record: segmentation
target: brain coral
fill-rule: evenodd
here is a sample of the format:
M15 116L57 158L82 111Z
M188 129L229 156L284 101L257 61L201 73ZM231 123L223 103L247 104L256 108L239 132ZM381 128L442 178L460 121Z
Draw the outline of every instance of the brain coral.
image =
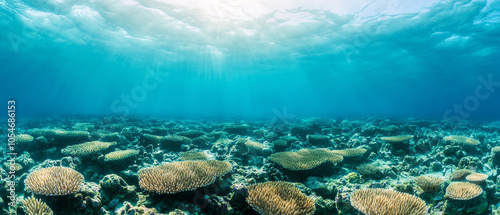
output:
M425 215L428 209L425 202L421 199L412 195L388 189L361 189L352 192L350 201L352 206L366 215L414 215Z
M28 175L24 182L27 189L36 194L50 196L59 196L72 194L78 192L83 181L83 175L76 171L70 168L64 167L50 167L37 170Z
M53 215L53 211L43 202L39 199L37 199L33 197L28 197L22 201L23 207L24 212L29 215Z
M381 139L387 142L396 143L403 142L410 139L414 137L413 135L401 135L397 136L391 136L381 137Z
M164 193L172 194L184 191L193 190L200 187L208 185L213 183L217 177L222 176L229 172L231 169L231 164L223 161L209 160L207 161L185 161L170 163L148 168L144 168L138 171L139 179L139 183L140 187L146 190L160 194L166 194Z
M337 163L343 161L343 157L340 155L323 148L316 149L302 149L296 152L280 152L272 154L270 157L271 160L283 166L284 168L292 170L306 170L314 168L327 161L329 161L333 163Z
M481 142L480 141L475 139L463 136L457 135L448 135L450 136L446 136L442 139L446 142L449 142L447 141L457 144L473 145L477 145Z
M86 142L81 144L73 145L67 147L61 150L62 154L75 155L84 156L93 154L99 151L107 149L108 147L116 144L116 142L107 142L94 141L90 142Z
M466 182L454 182L449 185L446 189L446 193L444 197L447 197L456 200L469 200L474 198L482 194L483 191L481 187L475 184L470 183Z
M128 149L130 150L116 151L112 152L105 155L105 161L120 160L128 158L135 156L139 154L139 152L138 150Z
M420 187L421 187L424 192L431 193L437 192L439 188L443 183L445 179L444 178L431 175L424 175L414 178L414 180Z
M332 152L343 156L344 157L351 157L363 155L367 150L362 148L349 148L351 149L334 150L332 150Z
M314 214L315 210L315 205L314 200L308 197L290 183L281 181L272 181L248 186L248 196L246 200L254 209L262 215L288 214L303 215Z

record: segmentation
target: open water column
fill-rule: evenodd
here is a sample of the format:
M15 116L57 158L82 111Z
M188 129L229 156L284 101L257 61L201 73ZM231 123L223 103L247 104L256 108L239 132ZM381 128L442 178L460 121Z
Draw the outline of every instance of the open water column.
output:
M156 0L0 0L0 101L5 104L0 123L0 153L0 214L84 215L165 214L213 215L356 214L441 215L500 214L500 72L500 0L426 0L415 2L396 0L311 0L204 0L200 1Z

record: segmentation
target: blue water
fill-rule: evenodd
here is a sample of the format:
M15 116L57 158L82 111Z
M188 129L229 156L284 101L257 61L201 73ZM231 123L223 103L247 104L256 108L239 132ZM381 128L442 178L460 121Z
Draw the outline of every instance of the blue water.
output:
M16 99L18 114L26 116L99 115L105 114L166 116L191 118L201 117L271 118L280 115L304 117L372 116L477 119L500 120L500 1L420 1L416 4L396 1L285 1L207 1L202 3L185 1L87 1L59 0L42 1L0 0L0 42L1 100Z

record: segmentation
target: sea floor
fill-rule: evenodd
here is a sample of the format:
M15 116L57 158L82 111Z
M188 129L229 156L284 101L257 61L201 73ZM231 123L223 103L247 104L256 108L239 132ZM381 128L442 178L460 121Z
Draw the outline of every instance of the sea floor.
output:
M45 210L41 214L113 214L313 214L463 214L500 214L500 182L499 176L500 154L500 122L484 122L464 121L459 124L445 121L418 119L355 118L337 119L311 118L286 121L232 120L188 120L135 117L105 116L33 119L21 119L16 122L16 143L13 149L6 142L0 149L6 155L1 158L0 213L32 214L34 210ZM8 124L2 126L1 137L8 142ZM278 180L285 183L264 183ZM13 195L18 201L12 202ZM17 153L14 157L7 154Z

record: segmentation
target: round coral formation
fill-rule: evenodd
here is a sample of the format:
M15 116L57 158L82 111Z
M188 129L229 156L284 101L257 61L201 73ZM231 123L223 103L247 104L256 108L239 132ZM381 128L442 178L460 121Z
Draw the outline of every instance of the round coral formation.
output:
M53 215L53 212L49 206L48 206L42 201L33 197L29 197L25 199L22 202L24 212L29 215Z
M394 214L401 215L405 214L418 215L426 215L428 208L423 200L415 196L409 194L403 193L397 191L386 189L361 189L353 192L350 199L351 205L359 211L366 215L379 215Z
M483 191L481 187L475 184L470 183L466 182L453 182L455 183L451 183L446 189L446 192L445 197L450 198L456 200L469 200L474 198L482 194Z
M333 163L337 163L342 161L343 157L340 155L323 148L319 148L317 149L302 149L296 152L281 152L272 154L270 157L271 160L281 165L285 168L291 170L305 170L312 169L316 167L325 162L329 161Z
M488 177L488 175L480 173L472 173L474 174L467 175L466 180L472 183L474 183L479 184L485 181Z
M248 196L246 200L252 207L255 210L262 215L286 214L303 215L312 215L316 211L314 200L308 197L290 183L281 181L274 181L272 182L268 182L252 185L248 187Z
M431 193L437 192L439 188L443 183L445 179L441 177L429 175L425 175L421 176L414 178L414 180L424 192Z
M184 161L164 164L159 166L152 167L139 170L139 183L140 187L146 190L160 194L172 194L184 191L188 191L211 184L215 181L217 177L223 176L231 170L231 164L223 161L210 160L206 161Z
M18 134L20 135L16 135L15 140L18 144L23 144L32 142L34 139L34 137L28 134Z
M30 191L36 194L48 196L60 196L67 195L75 193L79 191L84 178L82 174L70 168L66 167L50 167L37 170L28 175L25 181L26 188Z

